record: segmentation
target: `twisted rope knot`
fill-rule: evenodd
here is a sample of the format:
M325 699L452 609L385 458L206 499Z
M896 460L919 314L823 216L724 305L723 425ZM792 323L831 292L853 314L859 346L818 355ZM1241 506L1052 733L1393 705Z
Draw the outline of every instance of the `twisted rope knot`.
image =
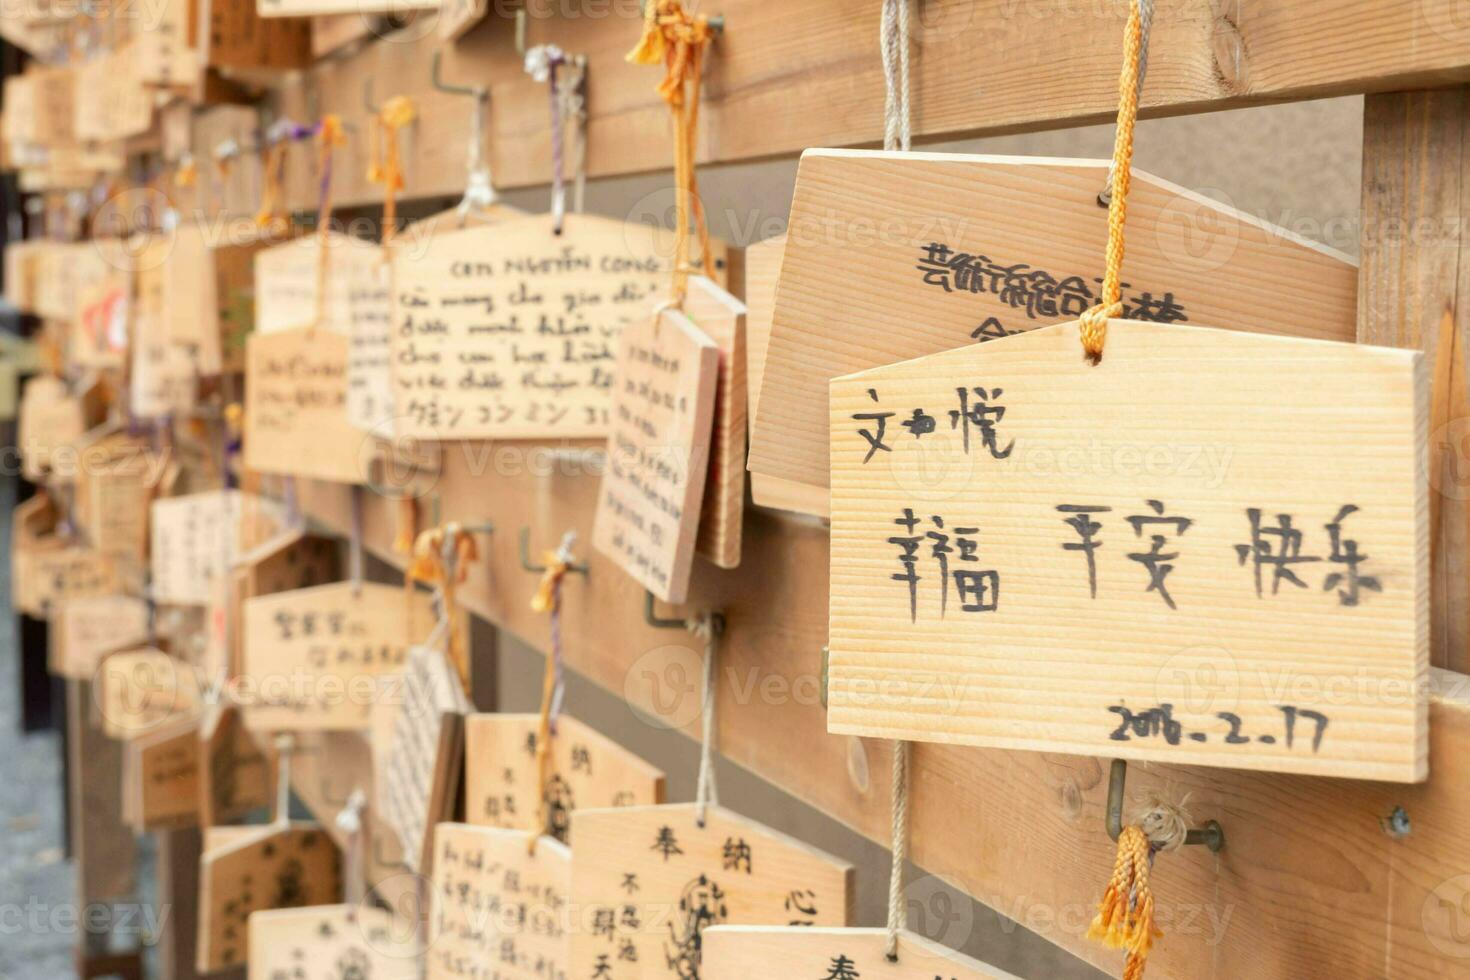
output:
M1079 319L1079 329L1085 357L1094 365L1100 362L1105 341L1109 318L1121 316L1123 308L1122 302L1098 303L1084 312Z

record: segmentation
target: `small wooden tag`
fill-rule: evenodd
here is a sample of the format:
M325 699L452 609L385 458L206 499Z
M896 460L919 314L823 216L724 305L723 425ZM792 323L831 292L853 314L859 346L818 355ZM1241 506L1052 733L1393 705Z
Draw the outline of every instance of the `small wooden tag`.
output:
M83 286L79 296L77 317L71 336L69 359L80 367L101 369L122 367L128 348L132 305L130 293L131 285L127 276L121 272L115 272L94 283Z
M152 647L109 654L104 658L94 683L104 732L114 738L126 739L158 731L177 722L196 719L201 711L202 697L196 673L191 665Z
M247 468L261 472L293 475L346 483L362 483L372 451L371 441L347 421L347 384L348 338L328 330L292 329L249 337L247 348L247 386L244 427L244 461Z
M348 300L353 284L371 279L381 259L381 249L371 242L334 232L326 236L329 253L325 297L318 322L317 297L321 240L320 235L307 235L259 250L253 255L255 288L255 333L266 334L314 326L319 329L346 335L350 332L351 317Z
M701 976L700 951L704 929L714 925L776 923L797 926L844 926L852 920L853 867L835 858L723 808L709 806L704 827L698 826L694 804L605 810L581 810L573 815L574 855L571 892L581 911L572 938L569 976L621 980L680 980Z
M162 321L154 312L144 309L140 303L133 316L134 334L131 346L130 403L133 414L145 418L162 418L190 413L196 402L196 391L199 374L193 359L185 347L172 341L164 331Z
M199 919L195 966L206 974L246 963L248 952L248 920L256 911L327 905L341 900L339 852L325 832L313 824L296 824L286 827L217 828L206 832L204 853L200 857Z
M155 500L151 508L151 585L156 603L207 605L212 599L213 582L226 576L236 557L278 532L283 524L283 511L277 502L239 491L223 490Z
M51 622L49 670L58 676L78 680L92 680L102 658L110 653L145 643L147 639L149 614L145 601L127 595L111 594L70 598L57 603Z
M899 932L895 963L888 960L886 953L887 934L885 929L853 929L718 925L704 932L700 980L741 980L745 978L789 976L806 980L961 980L1020 980L1013 974L981 962L905 930Z
M427 874L431 858L431 827L450 816L456 803L463 760L463 716L471 710L456 673L440 650L422 646L411 647L406 668L398 675L383 678L384 692L375 704L373 723L375 730L375 786L382 818L397 832L405 863L414 870ZM377 764L378 746L388 746Z
M87 431L82 402L72 396L62 380L51 375L40 375L25 382L21 390L17 436L17 447L22 457L22 475L33 482L42 483L51 475L67 451ZM75 475L73 469L67 478Z
M433 900L426 980L450 980L465 977L494 977L498 980L564 980L568 975L569 935L576 928L575 909L569 902L572 854L566 846L546 836L537 841L532 853L527 832L442 822L434 829Z
M130 739L125 746L124 783L135 795L133 826L138 833L197 825L199 821L201 766L201 748L197 720L185 720Z
M687 592L704 493L719 367L719 348L680 310L665 309L649 319L625 328L619 341L607 462L598 499L593 538L596 547L662 600L676 604L683 601Z
M379 678L404 669L406 648L432 630L434 615L429 593L373 583L336 583L251 598L244 603L245 637L239 682L243 719L254 730L365 730L369 727L371 706L380 689Z
M657 805L664 802L665 773L586 724L564 714L557 719L557 731L553 739L551 775L544 792L548 805L548 826L544 831L564 843L570 843L571 813L578 809ZM471 714L465 721L466 785L466 821L475 825L527 830L533 825L538 811L539 772L535 756L539 714Z
M331 905L257 911L249 916L248 980L419 980L422 951L416 931L405 931L388 911L365 903L357 905Z
M648 306L665 287L672 234L651 226L584 215L568 215L559 236L547 215L533 215L434 236L420 249L398 251L395 257L393 363L399 433L425 439L603 437L609 430L609 397L618 335L625 325L645 319Z
M89 539L96 548L135 565L141 565L147 554L149 509L165 457L155 453L145 440L105 426L78 441L78 472L72 517L85 529Z
M829 730L844 734L1408 782L1424 779L1427 762L1428 572L1427 383L1422 355L1414 351L1113 319L1100 365L1085 361L1076 321L834 379L831 386L832 476Z
M199 795L200 823L205 826L229 824L241 819L252 810L272 806L276 773L274 754L259 744L241 722L238 709L233 706L224 706L209 731L202 733L200 784Z

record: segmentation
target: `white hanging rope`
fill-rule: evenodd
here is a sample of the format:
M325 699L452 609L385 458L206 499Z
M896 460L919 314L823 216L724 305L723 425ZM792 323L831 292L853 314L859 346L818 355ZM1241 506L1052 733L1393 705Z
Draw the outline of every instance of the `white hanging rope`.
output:
M705 825L708 806L718 804L718 792L715 773L715 742L717 737L715 688L717 677L716 667L718 640L712 615L706 614L700 618L687 620L686 626L693 634L705 640L705 651L703 673L703 690L701 756L696 791L696 824L701 827Z
M360 905L365 898L365 882L363 876L363 827L362 814L367 802L365 793L360 789L354 789L344 807L335 818L335 823L347 838L344 873L344 903L353 907Z
M274 742L277 753L277 791L275 825L283 827L288 826L290 822L291 770L291 758L295 745L295 735L288 733L277 733Z
M903 870L907 854L909 801L908 796L908 766L911 747L907 741L895 741L893 745L892 798L892 858L889 893L889 904L885 955L890 962L897 962L898 934L905 924L905 905L903 891Z
M881 24L881 42L885 79L885 125L884 148L889 151L896 150L908 151L911 147L909 9L910 0L883 0Z

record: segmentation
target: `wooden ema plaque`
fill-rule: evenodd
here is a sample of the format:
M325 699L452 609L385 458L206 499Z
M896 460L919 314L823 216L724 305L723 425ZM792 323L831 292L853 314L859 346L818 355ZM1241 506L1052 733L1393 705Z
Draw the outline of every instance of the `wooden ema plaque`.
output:
M156 603L206 605L212 601L214 582L225 577L237 557L280 531L283 521L282 509L276 502L236 490L220 490L156 500L151 504L151 584Z
M778 924L808 927L847 925L852 916L853 870L850 865L721 807L709 806L704 827L698 827L693 803L609 810L581 810L573 815L574 855L571 890L580 908L571 943L571 977L597 977L601 980L688 980L701 976L702 935L708 927L723 924Z
M357 905L331 905L252 912L248 922L249 939L248 980L419 980L421 950L416 931L406 931L390 912L363 902Z
M80 367L105 369L122 367L127 353L129 329L131 318L131 282L124 272L114 272L93 283L82 286L79 294L77 318L72 326L68 348L68 359Z
M141 302L135 306L133 318L133 334L130 348L131 364L128 393L131 412L141 418L158 419L189 414L195 406L198 377L196 366L187 348L174 342L164 333L162 321L156 314L142 308Z
M125 745L123 780L125 791L125 817L138 833L198 825L200 812L201 745L197 720L185 720L128 740Z
M747 415L745 305L705 276L690 276L683 311L719 349L719 367L704 496L695 551L721 568L737 568L740 562L745 498L747 431Z
M153 451L145 440L104 425L78 441L78 468L72 517L86 530L89 541L99 550L138 565L146 561L150 504L167 457Z
M835 377L1075 318L1097 301L1108 213L1096 203L1109 161L817 149L804 152L795 189L749 465L751 471L821 488L828 487L827 381ZM1349 258L1135 169L1129 198L1125 317L1165 323L1217 324L1265 333L1349 341L1356 335L1357 268Z
M201 711L203 698L195 671L190 665L158 649L144 648L114 653L104 658L92 685L99 707L103 730L109 737L125 739L159 731L178 722L196 719Z
M255 333L265 334L311 326L345 335L350 333L349 297L355 284L371 282L381 261L381 248L368 241L333 232L327 235L328 261L325 296L318 321L317 296L321 242L320 235L305 235L254 252L255 311Z
M903 929L899 934L895 963L886 956L887 930L879 928L809 928L717 925L704 932L704 953L700 980L743 980L750 977L790 977L796 980L1019 980L1015 975L976 960Z
M433 825L447 818L455 806L463 761L463 716L471 710L456 673L440 650L416 645L409 650L407 667L397 676L383 678L384 692L375 702L373 715L375 755L386 745L381 765L375 761L375 789L382 818L396 831L403 853L403 860L411 869L426 873L430 867Z
M372 704L380 688L379 677L404 669L406 649L433 629L434 613L428 592L366 582L341 582L250 598L244 603L245 629L240 679L243 719L252 730L367 730Z
M86 431L85 413L81 400L72 396L65 383L59 377L41 375L30 379L22 385L17 428L17 447L22 457L22 474L33 483L47 482L64 454Z
M50 623L48 670L61 677L77 680L92 680L100 662L107 654L146 643L148 635L148 608L143 600L123 594L102 595L70 598L56 604Z
M567 980L568 948L574 911L568 900L572 874L571 849L553 839L542 836L531 853L527 832L442 822L435 829L429 947L425 975L428 980L457 980L461 978L493 978L497 980Z
M428 440L606 437L613 366L619 335L625 326L643 320L667 283L673 234L651 226L575 214L566 216L562 235L555 234L549 215L532 215L433 236L422 248L397 251L394 262L394 330L392 352L398 433Z
M48 537L22 547L13 554L13 572L18 577L12 584L13 606L19 611L40 619L48 618L54 608L71 599L114 594L124 587L125 582L117 561L107 554L75 544L69 544L55 537Z
M199 918L196 968L207 973L245 964L248 951L248 923L252 913L265 910L327 905L341 900L339 851L324 831L311 823L286 826L213 828L205 832L204 851L200 858Z
M683 602L687 592L704 493L719 368L719 349L683 311L670 308L624 328L619 342L605 467L596 508L593 545L659 598L674 604Z
M238 709L233 706L223 706L210 730L201 733L200 805L200 823L207 827L237 822L253 809L273 806L276 765L274 753L259 744L241 722Z
M657 805L664 803L665 773L609 738L576 719L561 714L553 740L551 774L544 790L538 792L539 774L536 757L539 714L471 714L465 721L466 790L465 820L470 824L524 830L533 826L538 810L538 795L547 801L548 826L543 831L563 843L570 843L571 814L578 809Z
M347 390L348 338L329 330L300 328L250 336L247 345L247 384L244 421L244 461L247 468L260 472L293 475L351 484L362 482L372 451L372 441L347 420Z
M1426 776L1428 589L1427 384L1416 352L1114 319L1100 366L1084 361L1076 322L864 372L833 381L829 731L845 734L1408 782Z

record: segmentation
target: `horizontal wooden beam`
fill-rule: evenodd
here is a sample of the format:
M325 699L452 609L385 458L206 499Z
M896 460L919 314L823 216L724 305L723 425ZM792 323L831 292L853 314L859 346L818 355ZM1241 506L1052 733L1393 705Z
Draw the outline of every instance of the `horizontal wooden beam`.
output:
M1219 819L1228 843L1218 856L1198 847L1159 857L1153 879L1165 934L1151 961L1159 975L1196 978L1431 977L1455 973L1470 949L1455 917L1470 878L1462 831L1470 819L1470 786L1456 768L1470 755L1470 707L1464 698L1432 705L1430 780L1413 786L1138 763L1129 775L1129 799L1153 790L1188 801L1196 821ZM720 750L731 760L876 841L889 839L888 744L829 735L818 693L827 626L828 534L820 523L749 510L743 565L731 572L697 561L688 611L722 609L729 624L720 647L718 705ZM533 556L554 545L568 527L579 531L590 573L566 578L562 629L568 666L630 702L653 722L697 735L701 642L685 632L649 628L643 617L644 594L631 578L586 546L599 483L597 453L521 443L447 443L444 467L435 485L445 517L496 522L460 595L468 608L545 651L548 620L528 607L540 576L519 566L518 535L527 527ZM1112 865L1113 847L1104 830L1107 760L921 743L913 750L912 857L919 865L1067 949L1116 974L1122 958L1085 939L1085 931ZM302 481L304 512L341 534L350 524L347 488ZM390 561L396 505L371 495L365 518L365 545ZM1390 835L1397 807L1412 829L1406 836ZM1373 696L1347 687L1344 697Z
M1470 27L1455 0L1158 0L1142 115L1157 116L1335 95L1429 87L1470 80ZM930 140L1104 122L1115 113L1125 4L1119 0L924 0L913 21L913 111L916 136ZM698 158L705 163L725 163L799 152L806 147L876 145L882 137L884 88L878 41L880 4L866 0L706 0L704 9L724 15L726 26L709 61ZM434 90L430 75L433 51L441 45L428 14L406 28L288 80L279 108L296 120L334 111L357 126L335 177L338 203L361 204L379 200L382 192L366 180L369 115L364 106L365 85L378 103L400 93L417 101L420 116L405 141L408 196L432 198L462 191L471 99ZM588 172L594 178L670 168L673 146L667 108L654 90L663 71L624 62L641 29L637 0L529 1L526 44L553 43L588 58ZM498 187L545 185L550 173L549 111L545 85L526 76L515 46L514 4L495 0L485 21L444 51L444 78L455 83L487 86L492 95L486 145ZM293 150L289 197L296 209L315 209L317 192L310 147Z

